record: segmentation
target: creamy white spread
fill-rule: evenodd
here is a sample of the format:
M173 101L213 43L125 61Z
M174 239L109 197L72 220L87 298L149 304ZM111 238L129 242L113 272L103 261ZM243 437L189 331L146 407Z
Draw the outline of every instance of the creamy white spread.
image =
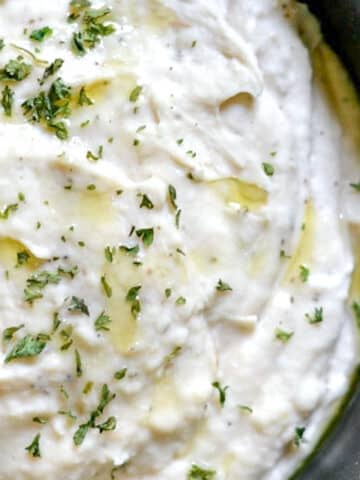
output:
M4 0L0 2L0 79L1 93L0 150L0 317L2 332L0 359L0 479L12 479L261 480L285 480L311 449L347 387L357 356L353 313L360 315L360 273L355 267L360 218L358 113L353 92L334 56L313 29L304 32L303 13L293 2L269 0L122 0L82 1ZM297 30L301 22L307 48Z

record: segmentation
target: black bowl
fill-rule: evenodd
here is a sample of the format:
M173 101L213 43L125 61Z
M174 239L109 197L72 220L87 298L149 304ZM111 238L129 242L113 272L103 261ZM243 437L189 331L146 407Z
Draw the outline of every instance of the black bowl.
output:
M360 371L355 372L353 388L344 401L344 408L339 418L325 435L323 439L303 469L295 475L294 480L360 480ZM320 20L323 32L327 41L340 57L351 75L360 93L360 0L301 0L309 5L310 9Z

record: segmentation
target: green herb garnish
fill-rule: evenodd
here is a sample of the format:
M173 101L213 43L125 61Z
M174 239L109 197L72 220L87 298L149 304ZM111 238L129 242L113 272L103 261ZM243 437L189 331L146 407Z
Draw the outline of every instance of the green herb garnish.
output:
M305 316L308 321L310 324L314 324L321 323L323 320L323 308L321 307L319 308L315 308L314 314L313 315L307 314Z
M82 364L82 363L79 351L76 348L75 353L75 359L76 373L77 377L81 377L83 373Z
M41 457L40 446L40 434L37 434L34 438L30 445L29 445L24 449L27 450L32 457Z
M3 108L4 112L6 116L10 117L12 116L12 112L14 100L14 93L10 88L10 87L6 85L3 90L2 93L1 100L1 104Z
M154 229L152 228L147 228L143 229L140 229L136 230L136 235L140 238L141 238L145 246L149 246L153 243L154 237Z
M86 90L84 86L80 88L78 103L81 106L88 106L93 105L94 102L93 102L91 98L90 99L86 93Z
M114 379L119 380L119 381L125 378L125 377L127 373L127 368L124 368L114 373Z
M141 198L140 208L154 209L154 205L150 198L145 194L140 194Z
M283 330L279 328L278 327L275 331L275 335L276 339L277 339L284 343L288 342L294 334L294 332L288 332Z
M267 176L273 176L275 171L274 166L272 164L264 162L262 165L264 171Z
M31 39L38 42L42 42L46 39L50 37L53 33L53 31L50 27L46 26L45 27L32 31L32 33L30 35L30 39Z
M223 389L221 386L219 382L217 381L216 381L212 383L212 385L217 391L218 389L219 397L219 402L222 408L224 406L226 399L226 392L229 387L227 386L226 385Z
M22 324L21 325L13 327L9 327L4 330L3 333L3 341L6 343L10 342L13 338L16 332L23 328L26 325Z
M129 96L129 101L135 103L139 98L139 97L142 92L143 87L141 86L136 86L131 92Z
M8 354L5 359L5 364L16 359L29 358L37 356L43 351L46 346L47 342L45 338L40 334L36 336L31 335L27 335L19 341L16 344Z
M229 283L223 282L220 278L216 286L216 290L220 292L225 292L232 291L232 287L228 284Z
M105 314L105 313L103 310L97 318L94 323L95 329L97 331L102 331L100 330L108 331L110 330L109 325L111 324L111 320L109 316Z
M299 270L300 268L300 274L299 272L300 278L304 283L307 282L308 279L310 274L310 269L303 265L300 265Z
M32 66L23 62L23 56L18 56L17 58L9 61L0 71L0 81L11 81L18 82L23 80L28 77L32 70Z
M306 429L303 427L299 427L295 428L295 433L294 444L298 447L300 447L301 443L303 443L304 439L304 434Z
M67 310L71 312L75 312L82 313L88 316L90 315L89 310L83 299L76 296L72 296L70 300L68 305Z
M107 280L105 275L103 275L100 280L102 286L106 296L109 298L111 298L112 294L112 289Z
M40 85L43 85L45 82L49 77L54 75L62 66L64 62L64 60L63 59L57 58L46 68L42 77L39 81Z
M355 191L360 192L360 181L357 183L351 183L350 185Z
M191 469L190 470L187 475L187 480L212 480L215 478L216 472L215 470L206 469L202 468L197 465L192 465Z

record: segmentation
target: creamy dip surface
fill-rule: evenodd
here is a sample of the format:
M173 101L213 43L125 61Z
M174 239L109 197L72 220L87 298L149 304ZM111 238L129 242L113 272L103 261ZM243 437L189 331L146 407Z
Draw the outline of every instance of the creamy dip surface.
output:
M0 362L0 479L99 480L286 480L311 450L347 388L358 359L354 317L360 320L360 271L358 267L360 228L359 112L355 94L337 60L303 10L293 2L269 0L122 0L86 1L1 0L0 5L0 168L0 307L1 337Z

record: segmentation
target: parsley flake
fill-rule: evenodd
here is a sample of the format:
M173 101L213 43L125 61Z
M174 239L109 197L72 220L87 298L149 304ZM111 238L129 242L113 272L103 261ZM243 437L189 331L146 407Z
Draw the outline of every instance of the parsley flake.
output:
M142 92L143 87L141 86L136 86L131 92L129 96L129 98L130 102L134 103L138 100L140 95Z
M306 430L304 427L299 427L295 428L295 433L294 444L298 447L300 447L301 443L305 442L304 441L304 434Z
M303 265L300 265L299 270L300 268L300 272L299 274L301 279L303 283L306 283L308 280L310 273L310 269Z
M310 324L314 324L321 323L323 320L323 308L321 307L319 308L315 308L314 314L312 315L311 315L307 313L305 316L308 321Z
M262 165L264 171L267 176L273 176L275 172L274 166L272 164L264 162Z
M24 337L19 341L16 344L8 354L5 359L5 364L16 359L29 358L37 356L43 351L46 346L46 341L44 337L40 334L35 336L29 334Z
M215 479L216 471L202 468L197 465L193 464L191 468L187 475L187 480L211 480Z
M102 286L106 296L109 298L113 297L112 296L112 289L107 280L105 275L103 275L100 280Z
M30 35L30 39L31 39L38 42L42 42L46 39L50 37L53 33L53 31L50 27L46 26L45 27L32 31L32 33Z
M219 382L217 381L216 381L212 383L212 385L217 391L218 389L219 397L219 402L221 406L222 407L223 407L226 401L226 390L230 387L226 386L223 389L221 386Z
M109 325L111 324L111 320L109 316L105 314L105 313L103 310L97 318L94 323L95 329L97 331L102 331L100 330L108 331L110 330Z
M278 327L275 331L275 335L276 339L284 343L288 342L294 334L294 332L288 332L283 330L279 328Z
M18 326L10 327L6 328L3 332L3 341L6 343L10 342L13 338L16 332L17 332L25 326L26 325L22 324Z
M40 434L37 434L34 438L30 445L29 445L24 449L29 452L29 454L33 457L41 457L40 444Z
M229 283L223 282L220 278L216 286L216 290L220 292L225 292L232 291L232 287L228 284Z
M356 192L360 192L360 181L356 183L351 183L350 185Z
M152 245L154 238L154 229L152 228L143 228L145 229L140 229L136 230L136 236L137 234L138 238L141 238L145 246L147 246L147 247Z
M89 310L83 299L76 296L72 296L70 300L68 305L67 310L71 312L75 312L82 313L88 316L90 315Z
M125 377L127 373L127 368L124 368L114 373L114 379L119 380L119 381L125 378Z
M8 87L10 86L5 86L2 92L1 100L1 104L3 108L4 112L6 116L10 117L12 116L12 112L14 100L14 92Z
M141 198L140 208L154 209L154 205L150 198L145 194L140 194Z

